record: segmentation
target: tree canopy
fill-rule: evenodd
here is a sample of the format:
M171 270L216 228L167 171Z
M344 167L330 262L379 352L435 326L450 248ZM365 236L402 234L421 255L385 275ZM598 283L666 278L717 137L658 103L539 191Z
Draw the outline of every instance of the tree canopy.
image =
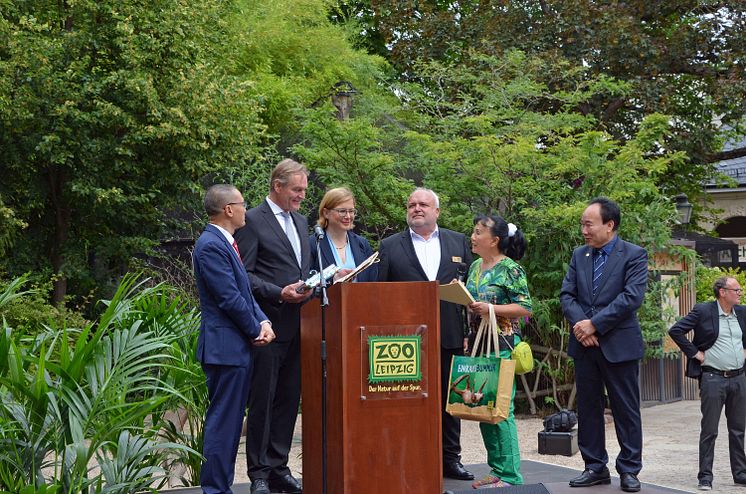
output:
M701 194L695 184L713 174L708 164L724 158L720 152L723 138L721 124L728 124L742 132L743 116L746 112L746 83L744 79L744 65L746 61L746 13L743 2L698 0L612 2L603 0L447 1L404 3L391 0L374 2L360 1L348 5L364 23L359 31L362 38L378 52L385 51L404 80L411 80L417 76L414 66L424 60L470 64L472 50L496 56L514 49L539 57L550 65L560 65L565 61L585 69L588 81L601 75L629 83L629 91L605 95L578 104L578 112L596 117L597 127L622 141L631 138L647 115L658 113L671 116L672 132L662 147L686 152L690 159L669 170L664 188L671 193L685 192L694 198ZM542 80L551 87L562 82L555 79L556 72L550 70Z
M166 219L164 212L182 208L191 191L198 191L200 180L213 170L242 166L256 160L264 144L265 127L259 117L259 104L245 82L222 71L213 53L225 39L223 2L209 1L196 3L183 1L125 2L83 0L78 2L5 2L0 12L0 142L3 154L0 196L18 219L29 226L17 241L9 269L35 270L56 276L54 300L60 303L67 293L66 279L75 278L78 294L91 288L93 271L124 265L132 254L159 240Z

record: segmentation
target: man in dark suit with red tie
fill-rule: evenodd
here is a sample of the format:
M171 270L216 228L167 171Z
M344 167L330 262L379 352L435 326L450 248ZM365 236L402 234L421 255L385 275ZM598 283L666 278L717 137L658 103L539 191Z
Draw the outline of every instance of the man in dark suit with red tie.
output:
M647 285L647 253L643 248L623 240L616 235L622 218L619 207L614 201L603 197L591 200L581 217L581 229L586 245L575 249L563 282L560 299L564 315L572 327L568 351L574 362L578 409L578 442L585 465L584 473L570 481L570 487L583 487L610 483L607 452L605 447L604 388L608 395L621 451L615 460L622 490L632 492L640 491L640 483L637 477L642 467L642 432L639 385L639 361L643 355L643 340L637 312L643 301Z
M214 185L206 192L204 203L210 221L196 243L193 255L193 262L200 302L201 316L200 333L198 339L197 356L206 375L209 400L205 421L203 454L205 458L201 471L200 481L204 494L230 494L234 476L234 468L252 372L253 347L266 345L275 338L270 322L252 297L250 283L240 259L233 233L244 224L245 204L240 192L232 185Z
M261 204L246 213L246 226L236 231L236 237L254 294L260 306L272 322L277 338L273 345L256 352L254 374L249 402L249 414L246 446L249 477L252 481L251 494L268 494L272 492L301 493L301 485L292 475L287 465L299 405L301 388L300 345L300 304L311 295L310 291L300 293L296 290L302 286L309 275L310 263L310 248L307 240L308 227L306 218L297 212L305 197L308 171L305 166L290 159L285 159L276 166L271 174L269 194Z
M407 218L408 228L383 240L379 250L379 281L437 281L441 284L449 283L464 274L472 261L472 253L464 234L438 227L437 222L440 213L438 196L431 190L418 187L410 196L407 203ZM461 463L460 430L460 420L445 412L445 405L448 395L449 377L452 355L464 355L465 341L465 323L461 306L452 303L440 302L440 309L442 428L443 470L444 476L461 480L474 480L474 475L465 469Z

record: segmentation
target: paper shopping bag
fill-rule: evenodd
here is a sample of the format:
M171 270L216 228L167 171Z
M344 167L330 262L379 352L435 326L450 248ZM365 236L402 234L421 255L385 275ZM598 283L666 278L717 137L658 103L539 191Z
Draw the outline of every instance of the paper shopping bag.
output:
M455 417L494 424L506 419L509 415L514 382L515 362L510 359L502 359L495 357L484 357L454 356L452 359L449 384L449 393L445 411Z

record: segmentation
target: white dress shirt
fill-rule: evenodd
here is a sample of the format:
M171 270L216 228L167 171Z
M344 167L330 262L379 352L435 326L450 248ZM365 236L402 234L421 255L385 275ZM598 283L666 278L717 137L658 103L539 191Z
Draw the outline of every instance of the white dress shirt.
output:
M437 226L428 239L426 239L415 232L410 227L410 233L411 237L417 257L429 281L436 280L441 258L441 248L439 236L439 230Z

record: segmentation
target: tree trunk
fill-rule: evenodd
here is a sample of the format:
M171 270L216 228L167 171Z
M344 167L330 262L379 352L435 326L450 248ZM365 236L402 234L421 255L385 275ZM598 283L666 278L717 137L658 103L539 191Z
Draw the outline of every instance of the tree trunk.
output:
M52 303L60 306L64 301L67 291L67 278L62 270L65 259L63 254L70 227L71 211L64 198L64 191L67 180L67 169L56 166L51 166L49 175L50 197L54 214L54 230L50 244L49 253L49 258L55 277L53 288Z

